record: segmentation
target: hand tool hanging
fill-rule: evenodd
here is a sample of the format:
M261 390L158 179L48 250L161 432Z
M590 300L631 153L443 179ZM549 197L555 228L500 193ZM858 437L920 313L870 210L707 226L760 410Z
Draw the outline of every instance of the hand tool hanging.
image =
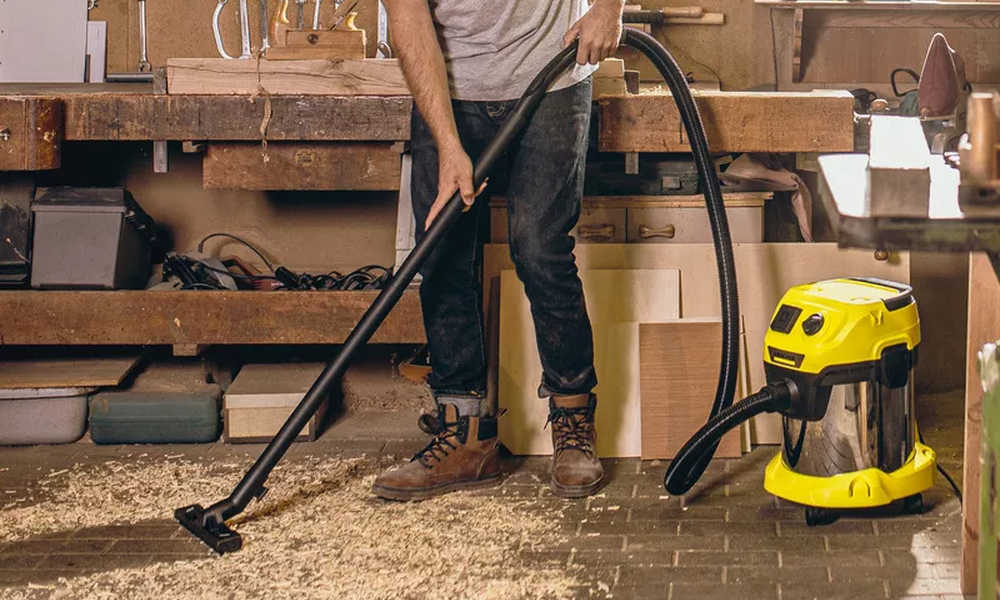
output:
M143 73L147 73L152 71L150 62L148 61L147 44L147 28L146 7L145 0L138 0L139 10L140 46L140 59L138 65L139 72Z
M322 2L322 0L316 0L313 18L312 30L319 30L320 20L320 13Z
M241 31L241 53L239 57L233 57L226 52L223 42L220 21L221 14L223 9L229 0L219 0L216 6L213 16L213 31L218 52L223 59L251 59L252 55L249 20L249 14L247 0L239 0L239 10L238 15Z
M300 31L305 29L305 8L306 0L296 0L297 8L297 27Z
M262 40L261 47L261 52L266 52L271 47L269 35L269 22L267 6L267 0L260 0L260 11L259 9L261 28L261 36Z

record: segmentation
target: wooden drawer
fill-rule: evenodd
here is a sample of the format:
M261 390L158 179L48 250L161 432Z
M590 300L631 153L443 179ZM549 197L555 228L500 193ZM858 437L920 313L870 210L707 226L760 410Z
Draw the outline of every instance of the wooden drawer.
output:
M579 243L624 243L626 239L627 210L624 208L588 207L585 202L577 225L572 232ZM491 203L491 243L508 243L507 210L505 206Z
M712 243L712 235L707 212L704 206L695 207L677 207L629 208L627 216L627 241L633 243ZM763 206L738 206L727 208L728 221L733 242L748 243L763 241Z

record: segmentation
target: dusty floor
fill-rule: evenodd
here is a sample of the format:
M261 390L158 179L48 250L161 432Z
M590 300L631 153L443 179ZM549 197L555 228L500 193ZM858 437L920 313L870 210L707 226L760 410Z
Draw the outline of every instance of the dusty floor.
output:
M270 481L271 491L263 503L252 505L237 527L245 537L245 550L219 559L175 525L170 516L176 505L217 500L232 488L261 447L218 444L174 446L96 446L87 441L55 447L0 448L0 598L257 598L592 597L681 599L798 598L958 598L960 505L943 481L925 496L926 513L916 516L879 515L848 519L820 528L806 528L801 508L777 501L762 490L762 468L776 450L766 446L738 460L718 460L689 498L665 497L661 484L665 464L632 460L608 461L609 483L598 496L584 501L566 501L550 497L545 459L509 458L502 487L409 505L381 502L367 492L374 472L421 447L411 415L382 412L342 419L318 442L297 444ZM921 398L922 432L953 476L961 477L961 394L948 394Z

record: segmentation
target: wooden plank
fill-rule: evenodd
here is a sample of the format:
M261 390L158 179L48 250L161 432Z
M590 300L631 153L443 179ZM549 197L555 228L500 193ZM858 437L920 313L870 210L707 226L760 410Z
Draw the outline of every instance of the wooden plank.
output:
M867 214L876 217L890 216L927 217L929 210L931 156L920 119L905 117L876 115L871 118L870 153L867 174L869 179L868 206Z
M255 344L337 344L342 342L377 295L377 291L331 292L112 291L108 292L72 291L0 291L0 315L32 315L36 318L0 319L0 343L12 345L92 345ZM407 291L372 338L372 343L421 343L425 342L418 296L416 289Z
M679 317L679 278L676 269L658 270L582 270L580 274L594 335L594 360L598 383L594 391L599 396L595 418L598 432L596 453L603 457L635 457L641 454L638 332L639 322L672 320ZM551 454L551 434L538 426L545 421L548 409L545 401L539 401L537 392L542 373L529 303L514 271L504 271L500 281L499 368L498 395L500 408L509 410L500 423L500 440L513 454Z
M962 507L963 520L961 586L964 594L975 594L978 568L977 552L979 539L979 514L977 500L980 496L980 451L982 436L983 391L981 386L977 363L978 353L986 343L1000 340L1000 285L987 257L982 254L972 254L970 258L966 368L963 497L967 498Z
M170 59L167 64L169 92L173 94L256 94L265 92L269 94L315 94L388 96L405 95L409 93L402 71L396 59L270 61L210 59Z
M642 459L660 459L673 458L688 439L703 426L710 414L718 375L722 335L721 321L713 318L684 320L668 323L644 323L639 325L639 348L642 432ZM742 454L738 427L723 437L715 456L722 458L738 457Z
M853 98L847 91L832 91L808 92L696 92L695 97L701 113L710 147L714 152L841 152L854 150ZM601 108L599 134L600 151L608 152L690 152L685 132L672 97L668 94L641 94L624 97L606 97L599 100Z
M66 108L66 139L71 141L112 140L116 141L173 140L260 140L265 123L267 140L340 141L356 140L391 141L410 139L411 97L273 95L267 98L238 96L172 95L115 93L62 95Z
M117 356L111 357L76 358L50 358L26 360L14 360L0 362L0 389L47 388L92 387L117 386L139 361L140 356Z
M209 143L203 162L203 185L206 189L272 190L399 190L402 145L382 142L281 142L264 145L251 143Z
M61 143L64 136L63 117L63 104L58 100L49 98L29 97L2 97L0 101L0 170L46 170L59 168L61 161Z

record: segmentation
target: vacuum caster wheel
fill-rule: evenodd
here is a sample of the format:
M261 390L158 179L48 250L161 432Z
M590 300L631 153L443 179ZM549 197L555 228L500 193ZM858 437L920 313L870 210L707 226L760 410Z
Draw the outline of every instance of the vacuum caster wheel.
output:
M806 524L811 527L822 525L827 525L831 524L837 520L838 515L835 511L816 507L807 507L805 510L805 516Z
M903 504L904 511L909 514L920 514L924 512L924 505L922 499L922 495L918 493L905 498Z

